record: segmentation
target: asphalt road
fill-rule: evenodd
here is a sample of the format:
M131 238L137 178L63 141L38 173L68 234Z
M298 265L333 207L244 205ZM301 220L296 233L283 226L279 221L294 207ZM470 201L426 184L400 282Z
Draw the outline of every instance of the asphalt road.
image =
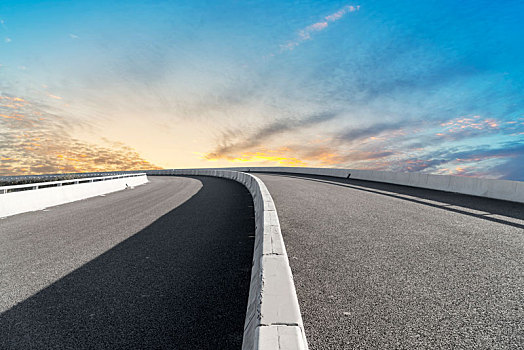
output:
M309 176L256 174L265 182L276 204L296 287L310 349L524 349L524 205L420 189L361 181Z
M254 231L253 200L246 189L236 182L210 177L150 177L150 183L128 190L54 207L48 210L21 214L0 220L0 349L219 349L240 348L248 295Z

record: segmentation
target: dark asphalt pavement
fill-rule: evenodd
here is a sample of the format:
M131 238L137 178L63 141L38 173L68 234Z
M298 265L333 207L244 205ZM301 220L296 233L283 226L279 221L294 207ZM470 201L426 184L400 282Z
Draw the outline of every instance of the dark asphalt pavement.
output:
M0 349L219 349L240 348L248 295L254 235L254 218L252 198L246 189L236 182L210 177L150 177L150 183L136 188L59 206L42 211L21 214L0 220Z
M294 278L310 349L524 349L524 205L468 196L371 182L311 176L256 174L264 181L275 201Z

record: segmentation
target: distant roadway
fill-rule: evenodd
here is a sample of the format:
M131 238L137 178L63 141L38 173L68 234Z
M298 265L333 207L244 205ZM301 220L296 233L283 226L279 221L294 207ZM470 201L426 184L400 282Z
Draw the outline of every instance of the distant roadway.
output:
M265 182L275 202L293 274L310 349L524 349L524 205L434 191L370 182L323 177L276 174L255 174Z
M254 235L253 203L249 192L236 182L211 177L149 177L151 182L135 188L39 211L16 215L0 220L0 349L240 349L248 295Z

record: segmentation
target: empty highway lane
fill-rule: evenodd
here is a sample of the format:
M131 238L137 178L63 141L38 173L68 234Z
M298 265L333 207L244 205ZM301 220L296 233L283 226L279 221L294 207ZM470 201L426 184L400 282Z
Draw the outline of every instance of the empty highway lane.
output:
M275 202L294 278L310 349L515 349L524 347L524 205L420 189L361 181L324 177L276 174L255 174L265 182Z
M248 295L254 236L253 200L248 191L237 182L209 177L150 177L150 183L135 188L50 208L44 211L26 213L0 219L0 349L217 349L240 348Z

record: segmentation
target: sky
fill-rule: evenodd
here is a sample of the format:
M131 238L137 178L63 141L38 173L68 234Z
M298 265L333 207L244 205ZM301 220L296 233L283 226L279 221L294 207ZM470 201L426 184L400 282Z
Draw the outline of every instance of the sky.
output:
M357 1L172 1L118 0L52 1L4 0L0 2L0 176L51 173L143 169L242 166L308 166L448 174L524 181L524 1L394 1L367 0Z

